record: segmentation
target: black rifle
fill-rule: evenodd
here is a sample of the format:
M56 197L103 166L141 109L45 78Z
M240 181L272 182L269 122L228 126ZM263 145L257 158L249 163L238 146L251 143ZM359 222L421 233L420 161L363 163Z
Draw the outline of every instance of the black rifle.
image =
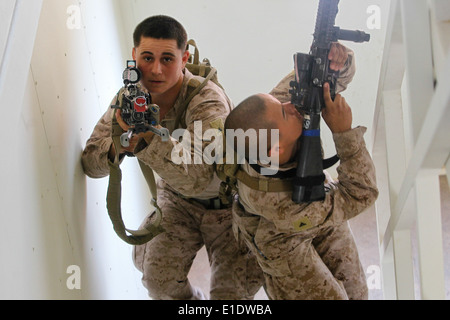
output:
M336 84L339 73L329 69L330 62L328 58L332 43L341 40L346 40L356 42L370 41L370 35L360 31L343 30L335 26L335 19L338 12L339 0L320 0L316 21L313 43L309 54L298 53L294 54L295 70L295 81L291 82L291 101L299 112L304 115L303 133L300 139L300 149L297 156L298 163L294 185L292 200L296 203L319 201L325 198L324 182L325 178L323 171L325 162L331 160L323 160L320 133L320 112L325 106L323 94L323 85L328 81L332 100L335 96Z

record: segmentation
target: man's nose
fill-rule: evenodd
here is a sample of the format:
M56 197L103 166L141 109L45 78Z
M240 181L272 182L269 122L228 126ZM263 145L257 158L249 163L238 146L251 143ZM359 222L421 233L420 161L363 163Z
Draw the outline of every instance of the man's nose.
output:
M152 66L151 70L153 74L161 74L162 72L162 67L160 62L159 61L155 61Z
M286 103L285 108L285 109L288 113L293 114L297 113L297 110L296 110L294 105L291 103Z

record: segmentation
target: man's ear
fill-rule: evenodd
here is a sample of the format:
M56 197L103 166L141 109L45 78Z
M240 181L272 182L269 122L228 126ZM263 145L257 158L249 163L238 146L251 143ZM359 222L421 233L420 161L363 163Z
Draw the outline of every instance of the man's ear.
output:
M183 55L182 58L183 67L185 67L186 64L190 56L190 52L187 50L186 50Z
M134 47L132 51L132 54L133 60L136 60L136 48Z
M277 156L279 157L284 154L285 150L285 148L281 146L279 142L278 142L272 146L271 147L268 152L269 157L273 157Z

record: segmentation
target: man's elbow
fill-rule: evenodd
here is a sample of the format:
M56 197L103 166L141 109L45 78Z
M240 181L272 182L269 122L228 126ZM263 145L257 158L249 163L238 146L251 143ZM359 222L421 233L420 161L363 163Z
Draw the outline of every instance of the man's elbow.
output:
M81 159L81 164L83 171L87 177L94 179L97 179L105 177L110 174L108 173L110 172L105 172L105 170L101 168L93 166L91 161L86 156L82 156Z

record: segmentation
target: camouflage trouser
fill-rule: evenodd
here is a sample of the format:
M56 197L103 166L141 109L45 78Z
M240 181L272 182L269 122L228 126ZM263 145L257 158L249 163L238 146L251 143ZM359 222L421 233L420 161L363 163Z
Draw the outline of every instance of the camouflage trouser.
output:
M264 272L266 292L270 299L279 300L301 300L312 299L316 300L331 299L348 299L361 300L368 299L368 290L364 272L359 257L354 239L347 223L331 228L319 229L313 233L304 231L300 234L290 235L277 233L274 224L264 218L246 213L236 200L233 205L234 230L237 235L243 239L255 254L260 265Z
M162 224L166 231L156 237L146 244L135 247L133 259L136 267L143 273L142 282L147 289L150 297L154 299L200 299L205 298L201 290L192 287L187 277L197 252L205 245L210 262L211 270L210 299L252 299L261 287L264 281L263 274L250 250L243 243L239 248L232 231L232 217L231 208L216 210L207 210L200 204L190 200L183 199L167 190L159 190L158 195L158 203L163 214ZM150 217L142 224L145 225Z

